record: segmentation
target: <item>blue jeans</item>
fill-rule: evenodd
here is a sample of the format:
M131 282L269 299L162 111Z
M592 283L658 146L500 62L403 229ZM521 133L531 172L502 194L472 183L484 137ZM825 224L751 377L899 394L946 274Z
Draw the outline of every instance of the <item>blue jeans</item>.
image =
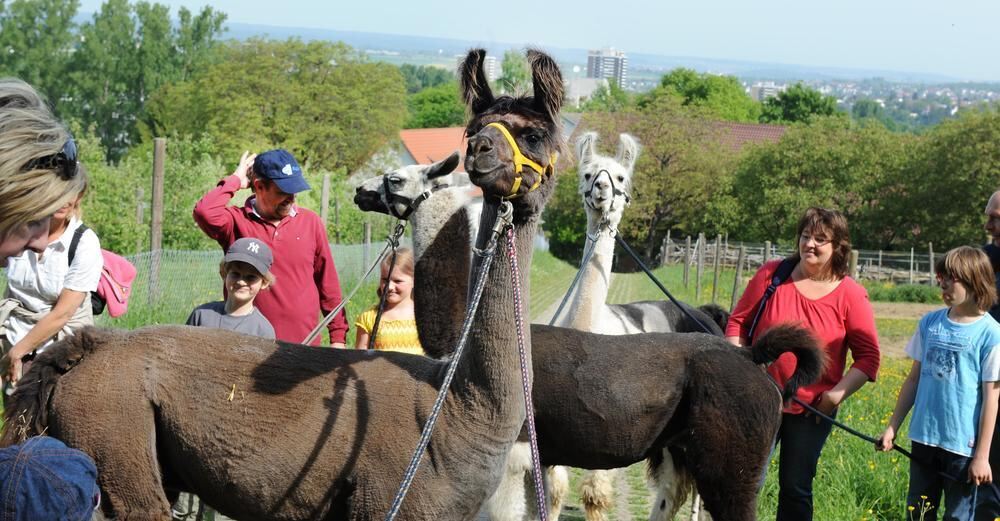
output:
M776 521L811 521L813 514L812 485L816 472L817 463L822 449L832 429L832 424L822 420L818 425L815 416L802 414L790 414L784 413L778 435L778 442L780 446L779 469L779 494Z
M944 496L943 521L973 521L978 487L968 482L968 472L971 458L952 453L946 450L913 442L911 451L914 459L910 465L910 480L907 498L908 519L937 520L938 516L942 492ZM956 479L950 479L942 475L943 473ZM910 506L914 507L912 511L908 511Z

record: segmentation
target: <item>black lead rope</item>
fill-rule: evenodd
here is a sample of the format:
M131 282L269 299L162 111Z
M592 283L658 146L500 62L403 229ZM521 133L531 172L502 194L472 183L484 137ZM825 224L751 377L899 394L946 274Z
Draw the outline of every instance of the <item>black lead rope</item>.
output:
M388 289L395 266L397 257L397 250L394 246L392 249L390 264L387 276L382 283L384 284L381 293L375 319L370 334L368 341L367 349L375 349L377 333L387 300Z
M690 313L666 288L639 257L637 253L629 246L620 233L616 233L616 240L632 257L646 274L670 300L690 319L697 323L707 334L713 334L711 329Z

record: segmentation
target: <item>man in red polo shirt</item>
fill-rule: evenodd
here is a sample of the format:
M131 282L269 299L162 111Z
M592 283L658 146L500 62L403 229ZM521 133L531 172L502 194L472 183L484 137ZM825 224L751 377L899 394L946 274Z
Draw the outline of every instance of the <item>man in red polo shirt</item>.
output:
M256 155L244 153L235 172L221 181L195 205L194 218L200 228L226 250L236 240L245 237L253 237L266 243L275 254L271 270L276 279L271 288L258 294L255 304L273 326L278 340L301 343L324 316L340 303L342 295L324 224L315 212L295 206L295 194L310 189L297 162L289 152L279 149ZM344 347L348 328L346 313L342 310L329 324L330 341L334 347ZM253 194L242 207L227 206L238 190L252 188ZM319 345L319 337L312 344Z

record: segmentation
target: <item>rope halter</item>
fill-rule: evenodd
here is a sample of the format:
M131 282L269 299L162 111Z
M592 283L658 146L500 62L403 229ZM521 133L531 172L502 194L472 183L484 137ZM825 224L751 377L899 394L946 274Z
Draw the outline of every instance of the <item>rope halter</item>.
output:
M521 186L523 167L526 165L540 175L528 190L529 193L539 187L543 177L551 176L554 171L554 166L557 156L555 153L551 153L549 165L544 167L522 154L514 138L505 126L498 122L494 122L486 125L486 127L493 127L499 130L506 140L511 148L516 176L512 185L510 194L505 197L505 199L514 199L524 194L517 193Z
M420 205L424 201L437 191L448 187L450 185L442 183L426 190L413 199L400 195L391 191L389 175L383 175L383 196L389 212L395 218L402 220L406 220ZM407 208L402 212L397 212L395 208L395 204L402 204Z
M614 209L615 198L619 196L624 196L626 207L631 203L631 198L629 193L619 188L614 182L614 178L607 169L601 169L592 178L587 189L583 194L585 202L588 206L595 210L598 210L591 201L591 195L595 188L597 180L601 177L602 174L607 174L612 190L612 199L610 209L612 212Z

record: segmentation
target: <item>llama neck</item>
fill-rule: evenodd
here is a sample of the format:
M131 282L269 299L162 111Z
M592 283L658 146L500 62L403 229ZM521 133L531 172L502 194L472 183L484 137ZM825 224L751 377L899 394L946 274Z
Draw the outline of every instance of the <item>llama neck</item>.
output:
M588 220L587 233L589 237L596 237L593 254L586 265L581 266L582 273L578 284L571 298L569 310L561 321L561 326L592 332L598 323L602 312L606 309L612 268L615 240L608 226L601 226L601 218L588 211ZM611 228L616 228L618 220L613 219Z
M462 359L459 363L453 388L453 397L462 403L459 410L464 409L466 417L471 409L489 419L488 428L519 430L524 420L525 412L517 342L518 332L515 326L515 308L510 257L507 251L507 237L505 233L499 243L486 277L483 292ZM526 222L515 224L513 236L516 245L519 273L525 346L530 367L530 337L528 299L530 293L528 272L532 256L532 243L537 227L537 215ZM495 218L495 208L485 205L479 235L481 240L488 235ZM473 265L474 271L480 261L477 257Z
M472 231L468 210L464 207L469 198L451 188L437 193L424 202L411 218L415 259L416 258L413 296L415 303L415 316L419 337L424 350L431 358L443 358L453 351L459 338L467 300Z

